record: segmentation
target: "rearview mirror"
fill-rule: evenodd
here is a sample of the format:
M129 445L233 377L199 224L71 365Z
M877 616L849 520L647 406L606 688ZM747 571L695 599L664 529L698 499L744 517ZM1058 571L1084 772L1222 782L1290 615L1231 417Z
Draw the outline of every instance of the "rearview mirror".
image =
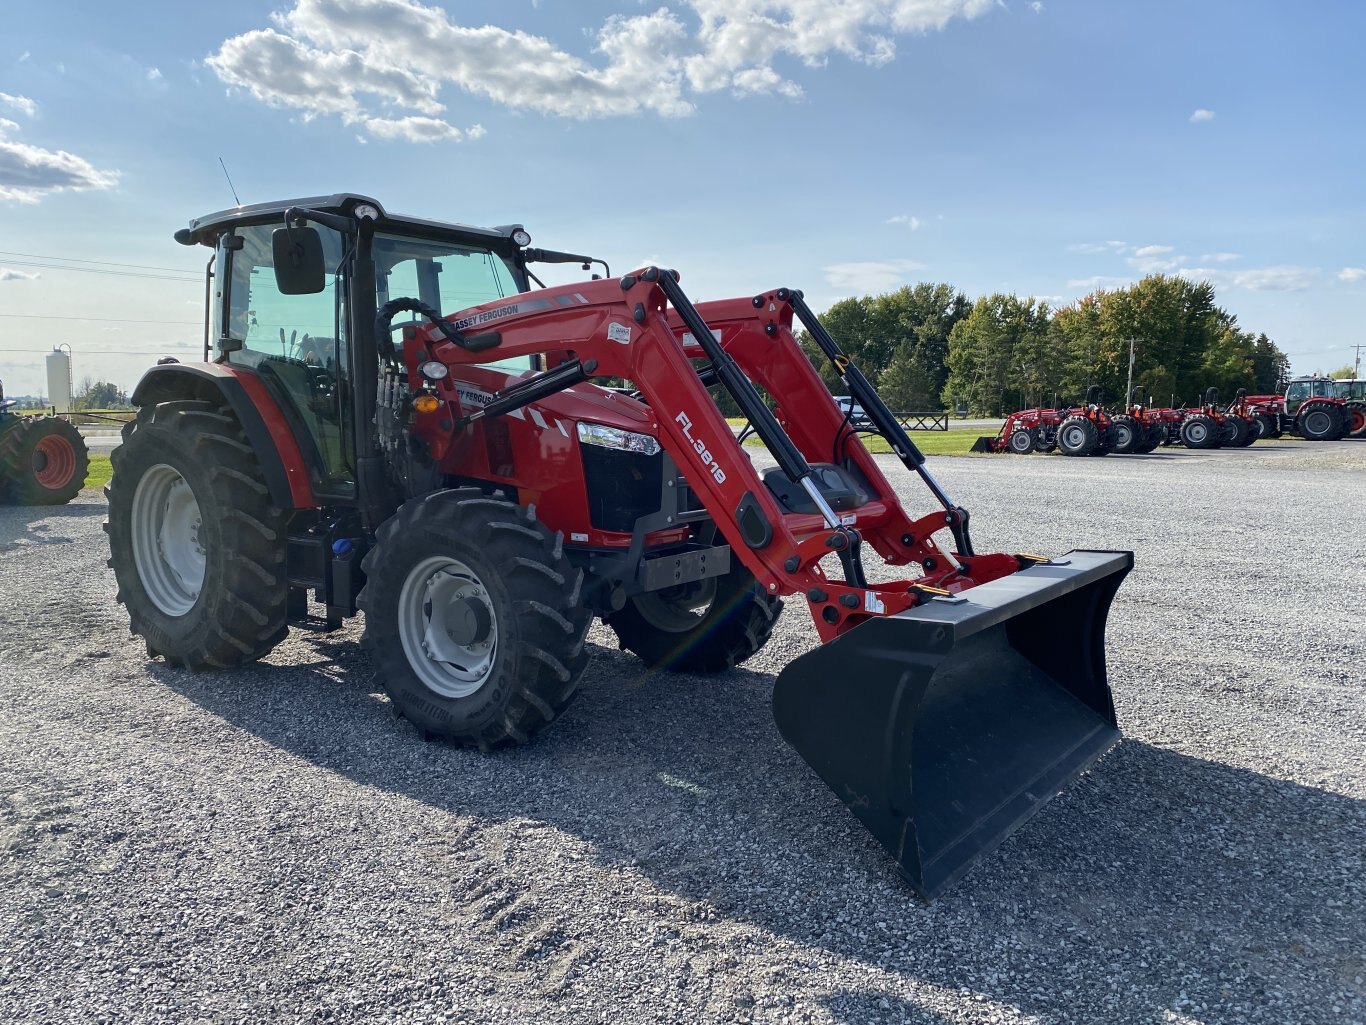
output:
M326 285L326 266L321 237L316 229L305 226L290 228L278 228L272 234L273 259L276 285L282 295L316 294L323 291Z

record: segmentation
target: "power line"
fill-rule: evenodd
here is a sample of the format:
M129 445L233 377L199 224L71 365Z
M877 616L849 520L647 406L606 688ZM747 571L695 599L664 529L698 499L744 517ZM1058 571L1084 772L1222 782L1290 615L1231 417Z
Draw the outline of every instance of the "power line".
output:
M69 315L43 315L0 313L0 317L11 318L60 320L107 323L133 323L156 324L190 326L202 326L202 321L176 321L85 317Z
M32 267L47 270L58 270L70 272L79 272L113 276L133 277L146 279L191 282L200 282L201 278L189 275L152 273L143 271L110 269L101 267L79 266L69 266L25 260L15 260L11 259L6 261L8 266L21 267Z
M83 259L17 252L0 250L0 255L6 256L55 261L94 264L105 266L136 269L142 270L167 271L175 273L192 273L182 268L175 268Z

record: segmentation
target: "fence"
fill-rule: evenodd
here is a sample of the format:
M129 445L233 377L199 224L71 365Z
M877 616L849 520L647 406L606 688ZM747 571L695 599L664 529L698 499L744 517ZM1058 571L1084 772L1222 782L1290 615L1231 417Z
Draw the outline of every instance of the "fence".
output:
M949 411L911 411L892 413L901 427L909 432L920 431L949 431ZM871 421L857 411L848 421L855 430L871 430L875 429ZM747 422L737 437L742 442L755 433L753 426Z

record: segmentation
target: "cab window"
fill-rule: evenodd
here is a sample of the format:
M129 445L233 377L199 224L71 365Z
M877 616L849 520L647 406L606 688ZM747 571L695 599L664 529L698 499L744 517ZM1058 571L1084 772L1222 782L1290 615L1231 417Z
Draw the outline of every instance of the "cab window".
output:
M512 270L504 259L487 249L379 234L374 241L378 306L399 297L417 298L444 316L519 292ZM532 369L531 357L523 356L481 364L511 372ZM401 344L403 325L413 322L400 314L392 323L395 345Z

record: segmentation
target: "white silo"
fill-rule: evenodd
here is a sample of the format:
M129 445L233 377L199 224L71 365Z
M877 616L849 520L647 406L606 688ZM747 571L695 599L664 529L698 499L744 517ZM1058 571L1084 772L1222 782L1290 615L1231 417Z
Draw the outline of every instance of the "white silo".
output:
M72 363L70 346L64 345L55 348L46 358L48 400L57 413L71 413L73 387L72 382Z

